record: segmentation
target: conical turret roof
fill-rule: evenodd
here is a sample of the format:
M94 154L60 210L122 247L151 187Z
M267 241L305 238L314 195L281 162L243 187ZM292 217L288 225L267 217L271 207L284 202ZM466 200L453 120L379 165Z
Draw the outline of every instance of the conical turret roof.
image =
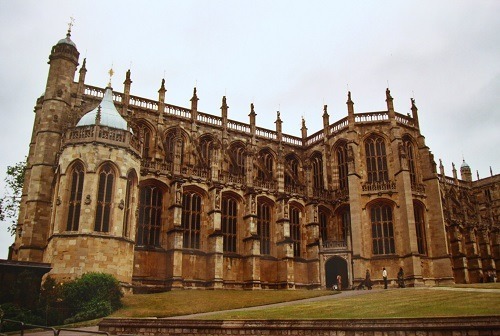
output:
M128 130L127 122L120 114L116 108L113 102L112 95L112 88L108 86L105 91L103 99L97 107L87 113L81 118L76 126L96 125L98 119L99 125L105 126L117 129Z

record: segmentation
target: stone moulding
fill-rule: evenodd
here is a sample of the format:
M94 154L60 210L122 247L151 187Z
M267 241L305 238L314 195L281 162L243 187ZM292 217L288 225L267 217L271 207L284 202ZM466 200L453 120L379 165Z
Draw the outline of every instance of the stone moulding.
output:
M116 318L105 318L99 324L99 330L113 335L118 334L151 335L188 335L200 333L204 335L255 335L258 330L258 334L275 335L376 335L380 333L393 332L399 335L463 335L500 335L500 316L485 316L483 317L452 317L392 319L330 319L308 320L211 320L146 318L142 319Z

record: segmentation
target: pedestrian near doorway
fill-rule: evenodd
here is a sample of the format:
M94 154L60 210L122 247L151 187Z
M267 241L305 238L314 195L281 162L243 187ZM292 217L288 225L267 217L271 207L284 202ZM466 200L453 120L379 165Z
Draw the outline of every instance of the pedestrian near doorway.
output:
M388 287L387 280L388 282L387 277L387 271L385 267L384 266L382 274L383 278L384 285L384 289L387 289Z
M337 289L339 292L342 288L342 278L340 274L338 275L337 276Z
M404 272L402 267L400 267L400 269L397 275L398 287L401 288L405 288L404 277Z

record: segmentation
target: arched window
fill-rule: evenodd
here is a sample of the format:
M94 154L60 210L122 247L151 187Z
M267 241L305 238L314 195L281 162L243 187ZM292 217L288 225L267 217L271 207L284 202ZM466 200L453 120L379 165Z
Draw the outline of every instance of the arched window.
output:
M133 197L133 191L137 182L137 178L135 172L131 171L127 176L127 181L125 199L124 204L123 233L123 237L130 237L130 228L131 208Z
M100 232L109 232L110 227L111 215L111 211L113 191L114 179L114 174L111 165L107 162L101 169L99 175L98 195L97 200L97 205L95 221L94 230Z
M270 255L270 245L271 241L270 240L271 234L270 236L271 214L271 206L267 203L259 201L257 208L257 233L260 238L260 253L263 255Z
M300 184L299 175L299 162L297 158L292 154L290 154L285 157L285 187L292 187Z
M200 152L201 160L200 165L201 167L210 168L212 159L214 143L212 137L208 136L205 136L201 138L200 143Z
M170 131L166 134L164 147L165 153L165 160L168 162L174 162L175 156L176 154L180 156L180 163L183 164L184 141L180 129L175 129Z
M273 176L273 170L274 166L273 162L274 160L272 154L267 150L263 150L259 153L258 170L258 179L263 180L272 180Z
M162 213L163 193L161 189L152 185L148 185L140 188L139 210L137 228L137 235L136 244L142 246L147 246L156 247L160 246L160 241L161 223Z
M321 154L317 153L311 158L313 177L313 188L316 189L324 189L323 168L323 163Z
M417 179L415 167L415 163L414 150L413 144L411 140L408 136L404 136L403 138L403 142L407 157L408 161L408 165L410 176L410 180L412 185L416 185L417 183Z
M78 231L82 198L84 177L84 166L79 162L74 165L71 174L71 184L69 204L67 222L66 231Z
M143 130L143 151L142 155L143 159L151 158L152 155L151 150L151 134L150 130L146 127L143 127L142 132Z
M425 254L427 253L426 244L426 238L424 216L424 209L422 205L418 203L414 203L414 212L416 231L417 245L418 249L418 253L426 255Z
M292 242L293 248L294 257L301 257L301 241L300 218L300 210L296 206L290 205L290 238Z
M342 141L336 148L337 163L338 175L339 189L344 190L348 190L348 175L347 152L347 143Z
M367 167L367 175L369 183L376 182L389 182L387 165L386 150L384 140L380 136L372 135L365 142L366 161Z
M231 197L223 196L222 201L222 210L221 217L222 223L223 245L223 252L237 252L237 222L238 212L237 201Z
M342 208L338 211L337 216L335 223L335 228L334 226L332 234L333 236L335 241L344 242L346 241L347 230L350 226L350 211L348 206Z
M378 204L371 207L372 240L373 246L373 255L390 254L395 253L393 222L392 210L391 206L384 204Z
M182 226L184 230L183 243L183 247L185 248L200 249L200 237L201 221L202 203L202 199L200 195L192 191L188 191L183 193L182 208Z
M323 209L319 209L318 214L320 237L322 238L323 242L327 242L329 238L328 235L328 213Z
M234 175L238 175L242 176L245 175L245 164L246 166L245 150L244 146L241 144L235 144L233 145L232 145L229 152L230 164L229 169L230 173Z

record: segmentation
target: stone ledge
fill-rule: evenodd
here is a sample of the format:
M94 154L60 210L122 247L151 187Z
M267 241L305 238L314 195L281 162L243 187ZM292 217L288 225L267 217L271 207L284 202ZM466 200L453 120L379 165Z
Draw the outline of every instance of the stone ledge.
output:
M486 316L480 317L421 318L401 319L348 319L300 320L202 320L180 319L176 320L151 318L138 319L118 318L105 318L99 324L99 330L113 334L158 335L178 335L185 334L222 335L234 334L245 335L254 335L257 329L259 334L274 335L352 335L360 336L367 335L396 335L400 336L413 335L417 332L421 335L500 335L500 316Z

